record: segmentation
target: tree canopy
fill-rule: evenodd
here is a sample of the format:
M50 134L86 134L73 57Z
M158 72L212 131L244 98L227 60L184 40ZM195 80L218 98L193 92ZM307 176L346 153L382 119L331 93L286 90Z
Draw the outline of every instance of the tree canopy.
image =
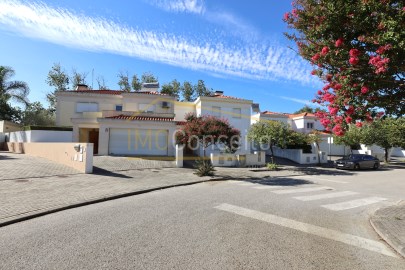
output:
M290 39L296 42L299 54L314 66L312 74L318 76L326 85L317 92L314 102L327 106L329 112L319 112L318 115L327 130L331 130L338 135L343 135L349 124L360 122L370 122L381 117L384 113L388 115L400 116L405 114L405 11L404 2L399 0L355 0L351 1L343 0L296 0L292 2L293 10L284 14L284 20L294 31L285 35Z
M10 67L4 66L0 66L0 95L1 99L7 102L11 100L27 105L28 101L29 87L25 82L21 81L10 81L10 78L15 75L15 71Z
M187 144L192 145L194 141L198 142L199 146L203 148L205 157L205 150L208 146L221 144L231 151L236 151L239 145L240 131L231 126L226 119L221 119L214 116L197 116L194 114L190 114L186 116L186 122L176 134L176 142L179 144Z

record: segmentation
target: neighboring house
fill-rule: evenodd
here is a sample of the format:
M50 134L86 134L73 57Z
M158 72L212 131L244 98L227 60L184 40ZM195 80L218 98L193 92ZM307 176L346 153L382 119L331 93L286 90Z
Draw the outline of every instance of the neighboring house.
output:
M317 117L314 114L310 113L291 114L285 113L280 113L265 111L252 115L252 124L260 120L268 120L279 121L289 125L294 131L305 133L309 133L315 130L323 130L324 128Z
M22 130L22 127L20 125L13 122L4 120L0 120L0 133L7 133L11 132L18 131Z
M174 96L161 94L157 91L159 87L158 83L144 84L140 92L127 92L111 90L90 90L84 85L79 85L75 91L69 91L57 92L56 121L57 126L73 126L73 142L86 142L94 144L94 152L100 155L139 155L174 156L175 152L174 136L175 132L184 121L186 113L194 113L198 115L214 115L228 119L231 125L241 130L242 136L246 134L250 126L251 108L252 101L228 97L219 92L211 97L199 97L195 102L178 102ZM242 144L243 150L250 151L248 145Z

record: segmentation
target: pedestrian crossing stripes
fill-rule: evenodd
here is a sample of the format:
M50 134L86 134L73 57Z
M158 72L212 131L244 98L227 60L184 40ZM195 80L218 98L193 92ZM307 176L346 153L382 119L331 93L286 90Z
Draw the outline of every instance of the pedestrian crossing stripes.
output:
M337 211L345 210L368 205L376 203L387 200L386 198L376 197L367 197L369 198L365 198L348 201L343 202L339 203L323 205L321 206L323 207L330 210Z
M304 188L294 189L290 189L280 190L270 191L276 194L285 194L300 193L316 191L327 190L332 190L334 189L329 187L323 186L319 187Z
M323 194L312 195L306 196L295 197L293 198L299 200L304 201L310 201L319 200L323 199L336 198L354 195L358 194L357 192L347 191L341 191L343 192L338 192Z
M280 195L284 195L292 194L316 192L335 190L335 189L327 186L303 185L297 189L297 186L292 187L290 186L270 185L266 185L258 183L242 182L241 184L239 181L238 185L242 186L246 186L253 189L260 190L269 190L269 192ZM386 198L378 197L366 197L363 198L340 202L337 203L320 205L322 207L329 210L334 211L341 211L369 205L388 200ZM352 191L338 191L334 192L328 192L320 194L299 196L293 197L294 199L302 201L312 201L333 199L337 199L350 196L359 195L360 193Z

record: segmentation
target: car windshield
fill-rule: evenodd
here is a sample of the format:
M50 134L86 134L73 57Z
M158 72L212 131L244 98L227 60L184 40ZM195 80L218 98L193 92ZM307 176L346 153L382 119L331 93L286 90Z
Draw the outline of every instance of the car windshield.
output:
M363 155L359 154L352 154L350 155L346 156L342 159L350 160L348 159L361 159Z

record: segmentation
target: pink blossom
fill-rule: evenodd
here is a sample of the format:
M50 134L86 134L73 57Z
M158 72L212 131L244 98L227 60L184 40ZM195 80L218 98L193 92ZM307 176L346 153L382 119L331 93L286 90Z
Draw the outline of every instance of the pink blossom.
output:
M336 40L335 45L337 47L341 47L343 44L343 38L338 38L340 39Z
M325 46L325 48L324 46L321 52L322 55L326 55L329 51L329 48Z
M361 92L362 94L366 94L369 90L367 86L363 86L362 88L361 86Z
M332 74L327 74L326 76L326 80L329 82L332 80L333 76Z
M335 90L340 90L342 87L342 85L338 83L338 85L337 83L334 87Z
M311 73L311 75L316 75L316 70L312 70Z
M337 124L339 125L335 125L332 130L337 136L343 136L344 134L343 130L341 126L342 125Z
M331 115L336 115L338 112L338 108L333 107L329 106L328 105L328 109Z
M353 57L358 57L360 55L360 51L357 49L351 49L349 52L350 56Z
M354 65L358 64L359 60L359 58L355 57L351 57L349 60L350 64Z
M318 90L317 93L318 95L322 95L322 91L320 90Z
M298 17L298 13L297 9L293 9L292 12L292 14L294 17Z
M355 110L353 106L351 106L347 109L346 113L349 115L352 115L353 114Z
M283 20L288 20L290 15L288 12L286 12L283 17L285 19Z
M320 56L317 52L312 58L312 61L317 62L315 61L319 60Z
M356 122L356 127L361 128L363 125L361 122Z
M349 116L348 115L345 119L346 123L350 124L352 122L352 118Z

